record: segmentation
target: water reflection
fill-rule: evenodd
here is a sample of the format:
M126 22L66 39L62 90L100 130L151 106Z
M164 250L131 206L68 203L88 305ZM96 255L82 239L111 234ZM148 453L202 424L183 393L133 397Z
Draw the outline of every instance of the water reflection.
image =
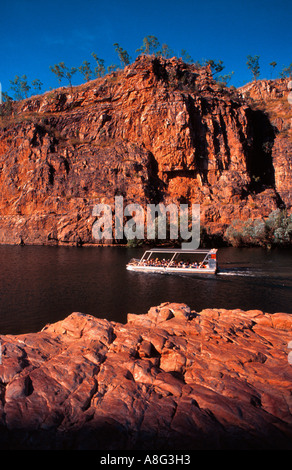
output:
M116 321L125 322L127 313L144 313L152 306L166 301L185 302L193 309L199 311L206 307L256 309L261 309L269 312L284 311L291 313L292 274L291 270L292 250L237 249L227 248L219 250L218 255L220 269L217 276L199 277L137 273L126 271L125 266L130 258L140 256L144 251L125 248L110 248L34 247L0 246L0 334L15 334L40 330L45 324L54 322L64 318L75 310Z

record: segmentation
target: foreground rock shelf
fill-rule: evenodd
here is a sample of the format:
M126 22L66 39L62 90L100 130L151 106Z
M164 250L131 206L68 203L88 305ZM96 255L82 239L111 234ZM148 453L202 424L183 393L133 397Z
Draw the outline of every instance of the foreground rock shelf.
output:
M0 367L0 449L77 449L126 450L131 449L152 450L233 449L292 449L292 365L288 362L289 343L292 339L292 316L284 313L269 314L256 310L251 311L212 309L194 312L185 304L164 303L157 307L152 307L146 315L129 314L126 325L75 312L62 321L47 326L40 332L14 336L0 336L2 351L2 363Z

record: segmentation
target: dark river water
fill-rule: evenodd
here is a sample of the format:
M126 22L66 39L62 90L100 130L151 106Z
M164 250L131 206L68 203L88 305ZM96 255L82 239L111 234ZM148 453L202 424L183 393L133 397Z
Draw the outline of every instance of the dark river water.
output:
M223 248L218 251L219 274L207 277L189 277L185 276L135 273L126 270L125 265L133 257L138 257L143 253L142 249L106 247L102 248L92 247L87 248L28 246L0 246L0 334L18 334L38 331L46 325L63 319L71 313L77 311L124 323L128 313L146 313L150 307L166 301L185 302L193 309L199 311L205 308L225 308L258 309L272 313L281 311L292 314L292 250L266 250L258 248Z

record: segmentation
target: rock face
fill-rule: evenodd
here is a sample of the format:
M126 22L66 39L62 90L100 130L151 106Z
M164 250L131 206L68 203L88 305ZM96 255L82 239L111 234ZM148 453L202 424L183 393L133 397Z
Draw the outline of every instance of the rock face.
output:
M243 87L238 90L245 98L251 98L256 105L259 111L263 113L266 118L268 118L274 129L274 133L272 133L270 141L267 139L263 146L264 153L272 159L272 164L274 173L273 177L276 190L280 197L285 203L286 207L291 209L292 205L291 185L292 175L292 154L291 150L292 140L292 107L288 100L287 79L280 79L278 80L266 80L256 81Z
M142 56L124 70L73 88L63 88L1 107L0 128L0 243L19 243L20 239L29 244L94 243L92 228L95 218L92 213L95 203L107 203L113 207L115 195L123 195L125 204L133 202L143 205L150 203L199 203L201 207L201 222L211 233L223 237L225 229L233 220L266 217L279 206L291 210L291 124L286 112L288 106L286 81L274 82L275 118L273 124L267 112L251 106L244 92L220 86L213 78L208 68L199 68L176 59L167 59Z
M114 450L137 449L144 450L241 449L292 449L292 399L291 395L292 367L288 360L289 346L292 336L292 317L283 313L269 314L258 311L207 309L197 313L184 304L165 303L150 309L146 315L129 314L127 324L114 323L79 313L74 313L64 320L47 326L41 332L16 336L1 336L2 360L0 367L0 440L2 449L91 449Z

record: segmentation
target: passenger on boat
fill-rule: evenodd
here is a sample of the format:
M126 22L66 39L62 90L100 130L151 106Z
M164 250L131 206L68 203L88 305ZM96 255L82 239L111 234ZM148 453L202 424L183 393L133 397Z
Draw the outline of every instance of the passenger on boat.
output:
M143 260L141 264L144 266L161 267L166 267L189 268L204 268L208 267L208 262L203 263L203 262L199 263L199 265L197 261L193 262L187 261L178 261L174 260L170 261L163 258L164 259L160 260L157 258L153 259L147 260Z

